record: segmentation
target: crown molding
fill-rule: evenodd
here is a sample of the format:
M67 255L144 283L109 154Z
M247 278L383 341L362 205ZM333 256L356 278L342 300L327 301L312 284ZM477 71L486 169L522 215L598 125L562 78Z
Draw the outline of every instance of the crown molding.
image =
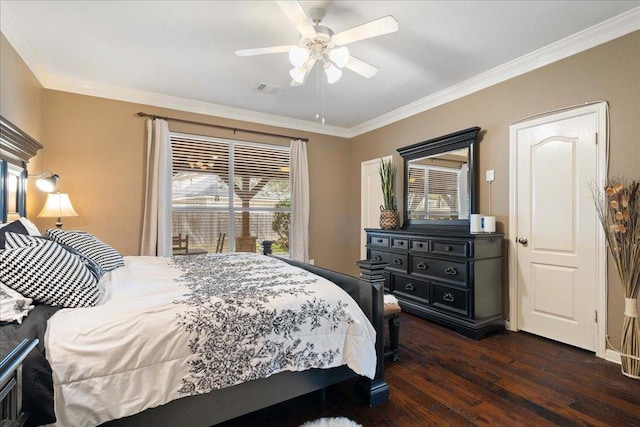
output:
M0 30L28 67L33 73L38 81L44 86L47 80L48 74L43 62L24 37L22 27L11 10L7 2L0 1L0 16L3 16L0 20Z
M502 82L542 67L636 31L640 29L640 7L637 7L605 21L511 61L469 79L380 116L348 129L348 137L352 138L442 105Z
M17 52L45 88L86 95L219 117L345 138L352 138L426 111L523 74L623 36L640 29L640 6L605 21L455 85L350 128L326 125L314 122L263 113L151 92L91 82L86 82L50 74L39 57L24 37L22 29L6 2L0 2L0 29Z
M174 96L93 82L86 82L55 76L48 76L46 89L49 89L134 103L218 117L278 127L322 134L345 138L347 133L345 128L281 116L257 112Z

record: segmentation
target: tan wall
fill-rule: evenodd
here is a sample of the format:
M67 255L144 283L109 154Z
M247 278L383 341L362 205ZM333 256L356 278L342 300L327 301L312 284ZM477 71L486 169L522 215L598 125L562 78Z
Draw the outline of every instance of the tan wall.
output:
M144 186L145 120L135 115L139 111L189 120L304 137L311 139L307 145L310 181L310 255L318 265L337 270L346 270L346 246L340 243L347 227L342 218L348 195L344 184L348 166L347 145L345 139L253 124L99 98L47 90L45 96L45 109L44 132L47 143L46 165L61 176L59 190L68 193L80 217L64 219L65 228L79 228L94 234L128 255L138 255L142 221ZM289 140L234 133L209 127L169 122L170 129L174 131L276 144L289 144ZM47 221L47 227L53 226L54 219Z
M4 35L0 34L0 114L5 118L42 144L42 132L43 110L44 89L31 71L13 48ZM27 206L31 212L40 208L44 201L44 195L35 188L33 180L29 180ZM40 173L43 169L41 158L33 158L28 165L28 172L33 173Z
M491 213L497 217L499 231L508 234L508 215L509 127L511 123L534 114L591 101L606 100L610 106L610 175L639 178L640 150L640 54L640 31L629 35L460 99L355 138L350 143L351 168L348 180L352 185L348 208L348 252L353 259L359 252L360 208L360 162L392 154L402 176L402 160L396 152L398 148L476 125L487 131L479 146L479 172L482 177L487 169L495 169L495 181L492 185ZM623 295L612 267L609 267L610 276L608 330L613 342L619 342L623 309ZM482 179L479 184L479 212L489 213L489 199L488 184ZM505 309L508 310L508 285L505 279ZM399 178L398 185L400 199L402 182Z

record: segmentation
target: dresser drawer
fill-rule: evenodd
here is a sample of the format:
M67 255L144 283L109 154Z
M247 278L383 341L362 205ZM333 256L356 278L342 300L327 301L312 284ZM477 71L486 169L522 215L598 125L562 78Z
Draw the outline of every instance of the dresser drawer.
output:
M461 257L468 257L469 253L469 242L452 242L437 240L432 240L430 243L430 252L433 254Z
M383 247L387 248L389 247L390 239L388 236L371 235L369 238L369 245L372 246Z
M393 279L394 281L394 289L393 293L398 295L403 298L407 298L428 303L430 294L429 289L429 282L418 280L414 278L409 278L402 276L394 275Z
M403 272L407 272L408 264L407 260L408 256L405 254L401 254L383 251L371 250L370 252L372 260L377 261L381 261L387 263L387 267L385 268Z
M391 247L397 249L408 249L409 245L409 240L405 238L400 238L392 237L391 240Z
M427 240L422 240L412 239L411 242L411 249L415 251L421 251L428 252L429 248L429 241Z
M461 315L467 316L469 314L468 295L468 291L453 288L432 283L431 286L431 304L436 307Z
M435 259L417 256L413 256L411 260L411 266L410 273L433 278L450 282L465 286L467 285L467 262L458 262L446 260Z

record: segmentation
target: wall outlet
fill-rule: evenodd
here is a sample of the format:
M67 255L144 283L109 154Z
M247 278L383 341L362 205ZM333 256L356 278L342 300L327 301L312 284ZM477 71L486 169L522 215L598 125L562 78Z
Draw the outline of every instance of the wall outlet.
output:
M314 265L315 265L315 261L314 259L310 259L309 262L309 264Z
M490 183L494 181L495 171L493 170L486 170L486 181Z

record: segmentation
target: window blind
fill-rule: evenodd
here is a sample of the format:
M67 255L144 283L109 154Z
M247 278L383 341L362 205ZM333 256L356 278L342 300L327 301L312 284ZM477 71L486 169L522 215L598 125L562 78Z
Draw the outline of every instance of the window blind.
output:
M289 146L275 146L224 140L189 135L171 134L171 141L173 152L173 234L189 235L189 245L214 252L220 235L225 234L224 252L238 250L255 252L261 240L276 240L274 248L285 254L288 249L288 222L290 215L290 186L289 182L290 154Z

